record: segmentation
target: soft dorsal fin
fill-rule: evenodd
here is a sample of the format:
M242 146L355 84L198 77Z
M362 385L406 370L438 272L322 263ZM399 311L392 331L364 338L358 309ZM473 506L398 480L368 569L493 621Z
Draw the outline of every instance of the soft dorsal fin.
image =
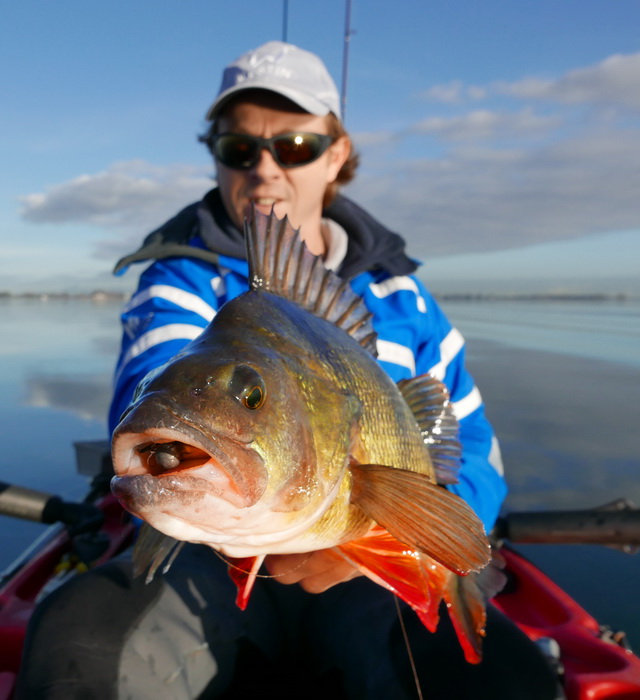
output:
M438 483L443 484L457 483L457 475L461 465L462 448L459 439L459 423L454 414L448 391L444 384L432 375L426 374L398 382L398 387L416 419L434 466Z
M249 266L249 281L251 290L264 290L287 299L344 330L373 355L377 357L376 338L371 321L371 315L361 298L353 292L348 282L324 267L322 259L309 251L296 230L290 224L287 217L279 220L273 212L268 217L254 209L250 222L245 222L245 236Z

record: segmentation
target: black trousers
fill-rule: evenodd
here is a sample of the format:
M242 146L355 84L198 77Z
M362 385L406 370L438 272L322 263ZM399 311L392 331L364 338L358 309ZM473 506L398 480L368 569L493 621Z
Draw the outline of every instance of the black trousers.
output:
M416 699L417 691L393 595L365 577L351 580L318 595L307 594L297 586L285 586L272 579L258 579L246 612L235 607L235 588L219 558L206 547L186 546L168 573L146 586L142 578L132 579L130 561L117 561L78 577L45 598L30 623L16 700L117 700L149 698L156 700L190 700L194 698L293 697L365 700ZM409 607L402 605L402 613L423 692L426 699L556 700L557 680L535 645L517 627L490 605L482 664L468 665L445 612L436 634L429 633Z

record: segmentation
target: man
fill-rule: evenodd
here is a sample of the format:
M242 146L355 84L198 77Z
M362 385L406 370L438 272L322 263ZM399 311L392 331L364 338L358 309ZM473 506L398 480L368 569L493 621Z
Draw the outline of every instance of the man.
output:
M251 208L288 216L314 254L323 256L326 266L348 279L374 316L380 363L394 381L430 371L447 383L460 424L464 458L459 481L452 489L469 502L490 531L506 492L497 445L479 393L464 366L464 341L413 273L418 265L404 253L404 242L352 202L336 194L338 186L350 180L358 163L350 140L341 123L338 92L323 63L314 55L282 42L270 42L241 57L225 69L219 94L208 112L209 130L201 137L215 159L218 187L151 234L141 249L119 262L118 271L135 262L152 260L122 316L124 330L109 424L112 431L142 377L171 357L205 328L224 302L247 290L247 264L244 259L243 222ZM127 561L80 578L51 599L35 619L25 659L30 669L42 669L23 682L20 698L72 698L71 690L93 691L92 697L219 697L249 658L253 674L279 661L307 663L316 676L337 671L349 698L404 698L415 693L391 595L363 577L346 562L338 563L324 552L267 557L268 579L259 581L246 612L236 610L225 566L205 547L186 548L167 575L146 587L138 580L132 582ZM58 628L59 618L72 609L92 609L84 618L84 640L72 635L58 658L41 641ZM434 637L446 655L458 643L445 640L446 632L431 635L412 619L409 638L422 676ZM488 697L520 697L491 690L495 669L471 671L487 687ZM97 598L110 605L110 625L90 607ZM436 669L431 668L423 677L432 698ZM502 665L517 669L522 665L507 654ZM544 672L536 658L534 678ZM520 649L525 642L517 638L511 649ZM49 679L57 673L55 691ZM451 668L467 667L458 660Z

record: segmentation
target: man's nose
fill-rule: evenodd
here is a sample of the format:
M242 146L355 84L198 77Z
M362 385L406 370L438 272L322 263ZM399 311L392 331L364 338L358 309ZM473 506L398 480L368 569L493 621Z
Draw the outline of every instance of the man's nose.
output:
M252 170L255 174L261 178L271 178L276 177L282 174L282 169L271 153L268 148L262 148L257 161Z

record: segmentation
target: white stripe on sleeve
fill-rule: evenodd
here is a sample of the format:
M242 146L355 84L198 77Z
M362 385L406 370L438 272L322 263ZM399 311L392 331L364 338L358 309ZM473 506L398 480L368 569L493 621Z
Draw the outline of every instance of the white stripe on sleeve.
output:
M498 474L502 476L504 475L504 467L500 448L499 444L498 439L494 436L492 440L492 446L488 457L488 461Z
M413 377L416 372L415 361L415 357L410 348L393 342L377 339L378 360L384 361L409 368Z
M171 302L182 308L193 312L199 315L208 322L212 320L216 314L215 310L198 296L190 292L168 285L152 285L134 295L124 309L125 313L153 298L160 298Z
M447 368L450 363L464 346L464 339L462 335L457 329L453 328L447 335L440 344L440 361L427 371L431 374L442 381L445 376Z
M427 313L426 302L422 296L416 283L411 277L405 276L397 276L388 279L380 283L368 285L370 289L375 296L379 298L384 298L395 292L404 290L413 292L416 296L416 301L419 312Z
M226 286L225 281L222 275L222 270L220 270L221 274L220 276L214 276L211 280L211 285L212 289L218 298L223 297L226 293Z
M477 409L482 405L482 398L478 389L475 385L470 393L463 398L452 403L453 410L456 417L459 420L463 419Z
M152 347L164 342L172 340L181 339L188 341L192 340L199 336L204 330L202 327L188 324L170 324L148 331L139 337L129 348L123 358L122 363L118 371L115 381L117 383L122 372L126 365L133 359Z

